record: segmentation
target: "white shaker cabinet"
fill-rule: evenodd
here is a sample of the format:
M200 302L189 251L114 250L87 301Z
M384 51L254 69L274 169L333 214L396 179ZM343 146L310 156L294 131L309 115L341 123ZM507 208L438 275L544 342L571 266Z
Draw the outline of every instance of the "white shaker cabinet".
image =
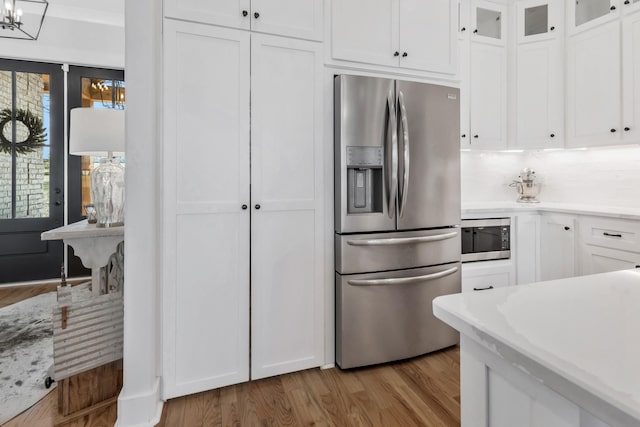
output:
M543 214L541 217L541 236L540 240L541 264L540 280L552 280L576 276L576 230L576 218L572 216L553 214Z
M249 380L249 299L250 211L241 208L250 202L249 185L249 160L250 34L241 31L166 20L164 35L164 91L163 196L162 212L163 220L162 328L163 332L163 387L165 399Z
M540 228L541 222L540 215L536 214L530 215L517 215L515 224L516 239L515 250L516 256L516 281L517 285L538 282L540 279ZM512 230L514 229L512 222Z
M620 15L620 8L624 0L582 0L578 1L567 1L567 25L569 34L575 34L584 31L590 30L600 25L617 19Z
M636 0L635 5L634 13L625 16L622 23L622 45L623 49L622 54L622 62L623 94L622 92L623 106L622 129L624 142L635 143L640 142L640 0ZM630 3L629 8L634 6Z
M323 224L322 139L321 44L206 25L165 20L164 37L164 64L163 219L164 236L162 254L164 269L162 280L163 334L163 395L165 399L268 376L318 366L323 363Z
M454 75L457 71L458 3L454 0L432 0L428 2L417 0L333 0L331 8L331 55L334 60L365 63L375 65L427 72Z
M613 144L620 142L623 131L620 127L621 117L621 77L620 22L616 20L570 37L567 42L567 147L580 147Z
M169 0L164 0L164 13L165 17L202 23L211 24L286 36L314 40L322 40L323 16L323 0Z

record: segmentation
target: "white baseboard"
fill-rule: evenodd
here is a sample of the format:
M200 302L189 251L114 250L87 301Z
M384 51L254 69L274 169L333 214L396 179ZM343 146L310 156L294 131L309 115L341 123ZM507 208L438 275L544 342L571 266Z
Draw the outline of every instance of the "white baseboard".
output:
M128 396L124 387L118 399L118 416L114 427L152 427L158 424L162 414L163 402L160 397L160 392L159 379L156 379L153 389L147 393Z
M330 363L328 364L327 364L320 366L321 371L322 370L335 368L335 363Z

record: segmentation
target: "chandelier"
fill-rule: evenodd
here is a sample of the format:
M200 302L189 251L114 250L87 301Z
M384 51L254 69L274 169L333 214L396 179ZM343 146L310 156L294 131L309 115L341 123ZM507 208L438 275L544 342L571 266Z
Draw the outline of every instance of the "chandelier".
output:
M35 40L38 38L48 6L48 0L0 0L0 37L6 38Z

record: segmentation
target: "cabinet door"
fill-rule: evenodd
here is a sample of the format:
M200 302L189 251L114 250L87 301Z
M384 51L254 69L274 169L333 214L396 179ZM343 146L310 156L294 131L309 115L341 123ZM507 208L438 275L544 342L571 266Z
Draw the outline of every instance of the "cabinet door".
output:
M462 292L476 292L513 285L513 265L511 260L499 261L487 261L462 264L462 273L461 277L462 283Z
M440 73L455 74L457 70L457 53L456 48L458 30L457 26L458 18L457 0L432 0L428 2L421 0L401 0L399 4L400 52L400 67Z
M249 38L248 32L204 25L166 20L164 31L164 83L163 92L164 118L162 198L164 236L162 245L163 395L165 399L249 380L249 210L243 210L241 205L249 203Z
M261 32L306 39L315 40L322 40L323 10L323 0L251 0L251 30Z
M582 0L578 1L567 1L567 25L570 34L574 34L583 31L592 29L600 25L616 19L620 16L620 12L621 0Z
M517 45L516 72L516 125L517 139L514 146L525 148L551 148L562 147L563 139L564 95L562 89L562 55L558 40L548 40L540 42Z
M506 46L506 33L507 11L506 6L482 0L476 0L472 2L472 25L473 29L471 34L472 40L495 45Z
M518 43L536 42L544 40L556 39L560 33L559 28L561 24L561 6L558 2L546 0L527 0L516 3L516 23L517 39Z
M540 275L540 215L520 215L516 217L516 248L515 252L516 260L516 270L517 276L516 284L525 284L539 281Z
M626 269L636 268L640 263L640 254L584 244L582 254L582 270L583 274L591 274L602 273Z
M640 10L640 0L623 0L623 5L624 13L635 13L635 12Z
M630 15L624 17L623 24L623 105L623 118L622 125L623 135L625 142L640 142L640 12Z
M620 127L621 119L621 88L620 23L616 21L588 31L582 32L568 39L567 74L567 146L579 147L610 144L614 144L620 141L623 131Z
M576 221L574 217L554 215L543 215L541 222L541 280L552 280L576 276L575 259L575 225Z
M251 0L164 0L164 16L170 18L237 28L249 29L251 20L249 16Z
M332 57L335 59L389 66L398 66L399 62L398 17L398 0L333 0L332 7L331 27L332 31Z
M471 123L470 142L470 148L493 149L506 148L506 128L507 112L506 105L507 101L506 86L507 77L506 48L482 43L471 42L470 94L470 119Z
M323 267L323 206L322 73L323 69L321 47L318 43L252 34L251 179L252 218L251 227L251 310L252 314L251 377L255 379L318 366L323 363Z

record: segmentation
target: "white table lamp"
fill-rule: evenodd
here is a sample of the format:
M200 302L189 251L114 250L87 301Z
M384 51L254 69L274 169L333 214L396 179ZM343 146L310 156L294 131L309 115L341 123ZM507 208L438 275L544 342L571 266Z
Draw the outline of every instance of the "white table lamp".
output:
M125 191L124 168L115 156L122 156L124 152L125 128L125 114L123 110L109 109L75 108L71 110L70 119L69 152L74 155L102 157L99 165L91 171L91 190L92 200L97 212L97 227L103 227L123 226L124 222L124 201Z

